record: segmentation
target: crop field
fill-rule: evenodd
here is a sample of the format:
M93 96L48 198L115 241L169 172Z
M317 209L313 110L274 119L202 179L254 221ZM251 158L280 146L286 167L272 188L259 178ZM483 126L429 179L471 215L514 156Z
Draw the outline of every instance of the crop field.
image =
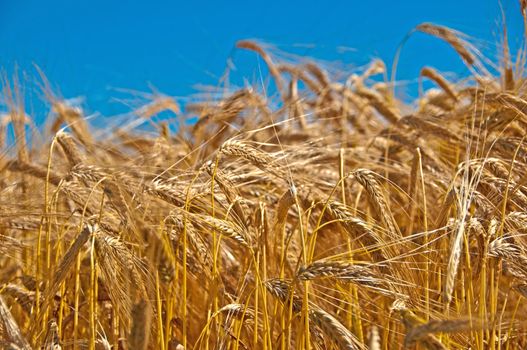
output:
M208 98L181 107L173 97L155 93L142 106L129 112L135 117L119 127L105 128L89 121L82 109L67 103L40 70L39 89L49 105L49 120L44 128L35 129L24 105L24 92L16 78L4 77L1 99L6 112L0 119L0 349L163 349L335 349L527 349L527 90L525 71L527 51L509 52L505 32L499 59L486 59L463 33L426 22L413 30L446 42L468 68L471 76L454 78L431 67L422 67L419 79L423 87L412 101L397 94L395 69L376 59L347 77L307 58L292 62L280 59L270 48L255 41L238 41L237 49L253 51L266 67L269 89L263 91L257 84L240 89L219 89ZM154 122L161 112L182 119L198 116L195 122L180 123L176 131L166 122ZM139 124L151 124L148 132Z

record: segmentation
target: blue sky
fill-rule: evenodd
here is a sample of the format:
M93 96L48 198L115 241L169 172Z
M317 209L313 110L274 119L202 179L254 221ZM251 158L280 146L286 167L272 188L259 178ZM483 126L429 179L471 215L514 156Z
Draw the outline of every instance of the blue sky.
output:
M38 77L31 64L37 63L65 98L84 96L91 110L109 114L120 112L123 106L110 98L116 94L115 87L149 92L149 83L167 95L186 96L196 91L195 84L217 85L229 58L239 70L232 73L235 80L247 75L251 82L259 66L255 54L235 50L234 43L239 39L254 38L273 44L280 50L332 61L361 65L378 56L390 64L399 44L409 30L425 21L450 26L478 39L477 43L489 54L495 54L500 38L502 19L499 2L494 0L456 0L429 1L423 0L375 1L355 0L328 2L314 1L119 1L0 0L0 67L11 73L16 63L27 74L29 81ZM428 65L463 76L466 72L459 58L445 43L418 33L408 41L402 53L398 73L398 79L414 81L423 65ZM519 47L523 29L518 0L502 0L512 46Z

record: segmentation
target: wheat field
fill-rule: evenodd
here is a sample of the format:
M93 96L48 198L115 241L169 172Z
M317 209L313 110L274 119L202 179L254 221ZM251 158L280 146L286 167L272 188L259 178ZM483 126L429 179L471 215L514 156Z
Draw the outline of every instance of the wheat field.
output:
M5 79L2 100L7 109L0 125L0 344L2 349L239 349L521 349L527 347L527 154L527 87L525 77L526 50L511 54L504 40L501 58L494 62L482 56L461 32L426 22L413 30L450 44L472 75L455 81L432 67L423 67L418 80L434 84L411 102L399 97L389 76L395 69L378 60L342 80L312 61L284 62L256 41L239 41L236 47L256 53L266 64L274 93L268 96L255 87L221 92L210 98L185 106L184 113L174 98L156 93L148 103L131 112L135 119L125 126L99 134L80 109L65 102L41 73L41 88L49 103L51 120L37 138L29 127L18 82ZM182 123L176 133L165 123L153 123L155 134L133 126L166 112L177 116L198 115L197 123ZM10 127L17 139L12 145L6 142Z

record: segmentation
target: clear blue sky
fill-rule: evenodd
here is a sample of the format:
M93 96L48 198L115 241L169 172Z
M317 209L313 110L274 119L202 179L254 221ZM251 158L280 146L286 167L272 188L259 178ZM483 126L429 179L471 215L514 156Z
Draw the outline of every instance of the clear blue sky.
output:
M37 63L65 98L85 96L87 105L106 114L116 113L123 106L108 102L115 92L111 88L127 88L149 92L149 83L168 95L185 96L195 92L195 84L216 84L226 67L226 62L229 57L239 69L235 74L252 76L257 69L257 60L254 54L234 50L234 43L240 39L255 38L271 43L281 50L346 63L363 64L378 56L390 64L398 45L408 31L418 24L426 21L449 26L475 37L487 53L494 54L500 39L502 18L498 0L407 0L377 1L355 0L328 2L314 1L129 1L0 0L0 67L11 73L15 63L31 77L37 77L31 63ZM452 71L462 76L466 72L458 57L448 46L436 39L418 33L404 46L397 78L413 80L424 65L434 66L442 71ZM502 0L501 4L505 12L512 46L517 48L521 41L523 29L518 0ZM353 49L342 52L342 46Z

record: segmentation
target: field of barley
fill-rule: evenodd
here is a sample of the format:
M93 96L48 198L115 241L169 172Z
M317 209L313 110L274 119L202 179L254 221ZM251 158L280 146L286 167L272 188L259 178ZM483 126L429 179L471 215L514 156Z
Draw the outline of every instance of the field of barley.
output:
M413 30L449 44L472 74L455 80L431 67L422 67L418 81L428 84L413 101L398 96L394 68L378 60L346 77L305 58L294 62L279 59L267 46L254 41L239 41L236 48L255 52L267 67L271 89L265 94L258 86L219 91L183 108L171 97L157 93L141 107L131 111L132 121L108 130L89 122L82 109L67 103L39 70L39 87L49 104L49 120L44 129L35 130L24 106L23 90L16 78L4 77L1 98L6 111L0 123L0 349L126 349L130 350L241 349L386 349L525 349L527 345L527 91L525 72L527 50L509 52L505 32L499 60L486 59L464 34L449 28L424 22ZM153 123L153 118L163 112L184 120L197 115L197 122L180 123L176 132L167 122ZM148 122L155 132L141 128ZM8 142L10 132L17 141Z

